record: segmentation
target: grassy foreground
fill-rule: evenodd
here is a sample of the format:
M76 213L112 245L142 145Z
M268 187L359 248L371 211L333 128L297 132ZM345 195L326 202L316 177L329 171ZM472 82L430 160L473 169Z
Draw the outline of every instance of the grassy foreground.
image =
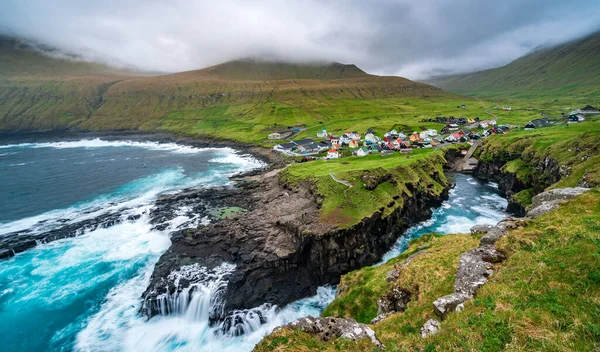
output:
M539 350L544 351L595 351L600 345L600 189L596 188L570 201L559 209L529 222L521 229L514 230L499 241L498 247L508 255L508 259L497 267L491 279L479 292L476 299L467 302L462 312L452 314L442 322L440 333L425 339L420 338L419 330L424 322L435 316L431 305L435 299L451 292L460 253L476 246L479 240L469 235L426 236L412 242L406 253L381 266L364 268L346 275L342 280L343 293L325 310L325 315L348 316L367 323L376 313L377 299L390 289L393 284L385 282L385 273L416 250L425 248L428 252L415 258L408 267L402 270L397 283L416 292L406 311L392 316L372 327L388 351L446 351L450 350L511 351ZM368 341L353 342L341 340L330 343L323 343L302 332L281 329L265 339L256 347L255 351L358 351L375 350Z

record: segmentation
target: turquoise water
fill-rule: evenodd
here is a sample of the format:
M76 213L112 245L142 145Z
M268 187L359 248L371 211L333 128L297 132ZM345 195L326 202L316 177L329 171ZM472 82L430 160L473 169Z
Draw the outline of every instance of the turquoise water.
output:
M76 220L97 216L110 211L118 211L125 220L109 227L89 231L78 237L43 244L0 263L0 350L18 351L250 351L262 337L276 327L306 315L318 315L334 297L335 288L321 287L317 295L293 303L282 309L266 306L238 313L243 318L246 335L231 336L208 324L206 313L217 279L199 287L188 307L180 315L156 317L148 321L138 314L142 293L147 286L154 264L170 244L169 233L177 228L192 226L206 220L201 216L178 215L169 220L167 230L153 230L149 222L148 212L158 194L198 186L211 187L228 183L228 175L258 167L259 162L228 149L200 149L177 145L146 142L108 141L96 140L0 145L0 181L4 186L0 191L0 237L15 231L45 231ZM433 218L410 229L389 253L387 257L403 252L408 239L429 232L466 232L474 223L492 223L506 216L502 210L506 205L493 184L482 183L467 176L457 175L457 186L451 193L450 199L434 212ZM189 272L198 268L185 268Z

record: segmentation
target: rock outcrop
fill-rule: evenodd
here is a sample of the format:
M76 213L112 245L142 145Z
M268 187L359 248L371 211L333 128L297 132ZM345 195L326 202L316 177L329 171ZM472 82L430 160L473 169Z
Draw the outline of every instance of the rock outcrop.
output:
M440 328L440 322L435 319L430 319L423 325L420 331L422 339L423 338L425 338L429 336L434 335L438 333Z
M486 233L480 240L479 246L462 254L460 257L454 285L454 292L448 295L439 298L433 302L434 313L442 319L444 319L451 312L462 309L462 304L475 296L478 290L487 282L489 277L493 274L493 265L504 260L505 256L494 247L496 243L510 228L515 228L520 220L516 219L506 219L494 226L474 226L471 230L472 233Z
M564 188L545 191L533 197L531 209L527 214L527 217L534 218L549 212L558 208L562 202L575 197L584 192L588 191L588 188L578 187L573 188Z
M144 295L143 313L149 317L160 313L159 296L180 294L185 291L169 279L169 274L183 266L197 263L210 269L227 262L236 265L223 296L224 305L222 319L233 310L253 308L265 303L281 306L301 298L313 295L318 287L325 284L338 284L341 275L353 270L376 263L407 228L431 216L431 208L441 203L447 196L448 185L443 174L436 170L430 172L431 178L447 188L439 196L432 196L426 187L406 183L409 192L398 195L397 202L404 204L385 216L382 209L349 228L343 228L321 221L318 200L311 191L312 184L292 189L281 186L278 175L260 178L260 185L245 194L248 212L195 229L180 231L173 234L171 247L160 259L156 265L150 284Z
M317 336L324 342L328 342L338 338L343 338L355 341L363 339L369 339L374 346L378 347L385 347L378 339L375 333L372 329L365 325L357 322L353 319L349 318L335 318L331 317L323 318L315 318L310 316L308 317L299 319L283 327L292 330L299 330Z

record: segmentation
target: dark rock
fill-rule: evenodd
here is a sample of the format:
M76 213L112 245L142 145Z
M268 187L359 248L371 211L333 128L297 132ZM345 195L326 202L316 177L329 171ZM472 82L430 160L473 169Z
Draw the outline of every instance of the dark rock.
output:
M0 250L0 259L4 259L9 258L13 256L14 256L14 252L12 250L8 249L4 249Z
M311 184L296 188L286 198L278 196L283 192L278 177L264 179L259 187L245 195L244 200L249 210L241 216L229 218L185 232L179 232L173 235L171 248L162 255L155 267L149 287L143 295L144 301L143 313L150 317L159 313L153 300L174 287L163 280L183 265L196 263L209 269L227 262L236 265L223 296L224 306L223 317L233 310L249 309L265 303L281 306L301 298L313 295L318 287L327 284L338 284L342 275L359 268L377 263L403 232L412 225L429 217L433 206L439 205L448 196L446 191L439 197L433 197L412 184L411 196L401 194L403 206L384 218L379 212L349 228L338 228L320 220L318 200L311 192ZM434 171L432 177L446 186L442 175Z
M394 286L388 293L378 300L378 315L389 313L401 312L406 311L407 305L410 301L412 296L411 292L398 286Z
M375 333L372 329L365 325L357 322L353 319L349 318L335 318L331 317L323 318L315 318L310 316L295 321L283 327L294 330L299 330L309 334L318 336L322 341L327 342L340 338L356 341L363 339L369 339L374 346L378 347L384 347L382 343L378 340Z

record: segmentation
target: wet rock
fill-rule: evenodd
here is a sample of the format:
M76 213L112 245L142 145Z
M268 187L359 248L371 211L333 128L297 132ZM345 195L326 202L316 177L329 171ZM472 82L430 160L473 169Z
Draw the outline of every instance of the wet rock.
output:
M410 301L412 296L411 292L398 286L394 286L391 291L384 296L378 300L378 315L389 313L402 312L407 309L407 305Z
M14 256L14 252L11 250L7 249L4 249L0 250L0 259L4 259L9 258L13 256Z
M435 319L430 319L423 325L420 331L422 339L423 338L425 338L429 336L434 335L438 333L440 329L440 322Z
M456 310L457 307L472 297L465 294L455 292L451 294L438 298L433 304L435 314L443 320L450 313Z
M196 263L209 269L226 262L236 266L223 297L224 304L222 320L230 311L253 308L266 303L282 306L303 297L314 295L318 287L327 284L338 284L342 275L359 268L377 263L401 233L417 222L427 218L431 215L431 208L447 198L447 191L440 196L433 196L411 184L406 185L413 190L411 196L401 195L403 205L384 218L381 213L376 213L350 228L338 228L334 225L320 221L318 198L311 191L311 185L294 188L288 197L280 197L283 187L277 177L263 179L258 187L245 194L243 201L248 204L244 216L226 218L199 228L173 233L171 248L162 255L156 265L149 285L143 296L146 309L142 310L149 318L161 313L154 302L169 289L162 280L182 266ZM441 174L434 174L433 178L446 185Z
M322 341L326 342L334 340L338 338L344 338L353 341L357 341L363 339L369 339L373 345L380 347L384 347L382 343L378 340L374 331L367 326L357 322L353 319L349 318L315 318L311 316L294 321L283 327L294 330L300 330L309 334L318 336Z

